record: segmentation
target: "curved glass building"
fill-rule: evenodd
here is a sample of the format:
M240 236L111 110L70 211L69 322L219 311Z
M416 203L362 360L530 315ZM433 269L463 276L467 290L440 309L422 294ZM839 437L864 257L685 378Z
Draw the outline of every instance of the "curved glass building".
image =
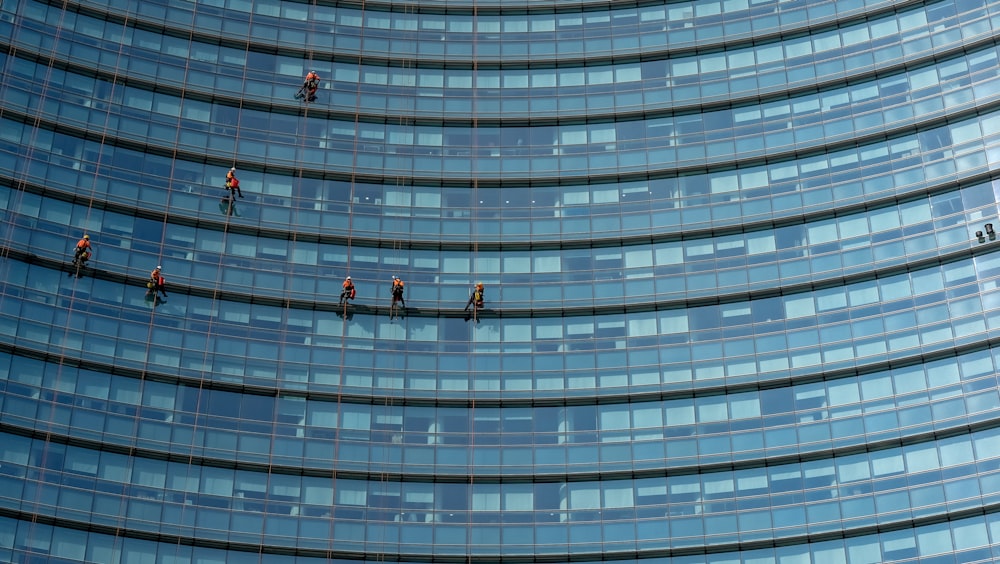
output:
M0 0L0 562L313 564L334 561L494 564L540 562L775 563L988 562L1000 557L1000 241L1000 2L968 0L470 1ZM83 269L72 266L74 244L89 234L93 255ZM310 70L323 77L314 101L295 98ZM392 308L391 277L405 280L405 307ZM464 310L476 282L485 284L485 308ZM149 272L161 264L166 293L146 289ZM230 199L223 183L234 166L243 196ZM336 302L347 275L358 295L346 307Z

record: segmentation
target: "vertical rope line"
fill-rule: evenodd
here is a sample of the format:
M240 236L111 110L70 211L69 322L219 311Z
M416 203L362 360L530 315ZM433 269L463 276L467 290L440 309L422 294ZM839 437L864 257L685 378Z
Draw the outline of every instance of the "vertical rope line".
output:
M93 207L96 200L95 196L104 157L104 148L107 142L115 90L119 87L121 64L124 48L124 40L120 42L110 87L108 91L108 99L105 105L104 120L101 130L97 159L93 164L93 172L89 194L85 196L87 205L84 220L85 225L89 224L93 213ZM69 340L69 336L74 332L71 326L72 314L75 310L74 306L77 300L76 291L70 293L67 309L66 321L60 346L59 365L57 379L61 380L63 366L66 361L65 344ZM60 23L57 27L57 35L53 45L53 49L58 42L67 3L64 3ZM129 11L126 11L124 20L122 24L123 37L131 24ZM86 142L80 146L84 147L77 159L84 162ZM78 285L80 278L74 278L73 283L74 288ZM39 103L39 114L41 114L43 104ZM73 234L72 241L82 234ZM36 128L40 120L36 120L35 124ZM76 205L76 197L71 205ZM96 248L93 254L97 257ZM121 86L121 90L125 90L125 86ZM48 74L52 72L49 66ZM41 98L45 96L44 89Z
M357 59L357 84L355 88L355 95L353 123L352 156L349 190L346 204L347 220L347 232L345 265L347 272L351 272L354 215L355 209L354 203L357 192L357 174L360 127L360 106L363 95L362 82L363 78L364 54ZM344 406L343 397L346 375L346 353L353 348L349 344L348 317L345 313L342 321L340 357L338 363L337 412L342 414ZM365 19L366 5L365 0L361 0L360 8L362 21L359 31L359 41L363 45L365 38ZM339 449L343 436L341 425L336 430L335 437L334 458L339 461ZM330 515L330 545L331 555L333 550L335 522L334 515ZM329 211L329 204L324 190L321 200L324 211ZM369 512L365 511L364 524L367 530L369 523ZM377 332L377 317L373 316L373 333ZM336 488L336 469L331 478ZM370 439L372 421L369 421L368 433ZM335 512L337 504L334 496L333 504ZM373 364L372 370L373 378L375 369ZM331 76L331 85L335 77ZM354 280L356 288L358 281Z
M221 320L222 313L224 309L223 304L227 302L222 297L226 282L224 275L226 271L225 264L227 253L228 238L235 209L236 190L229 190L227 196L229 203L227 207L218 263L216 269L217 274L212 299L212 304L219 304L217 309L220 320L220 324L224 324ZM247 65L243 71L238 108L236 128L232 149L233 156L232 165L234 169L238 160L240 136L242 130L243 112L245 111L243 93L245 93L248 80ZM244 60L249 61L253 39L249 31L253 29L253 24L255 13L252 7L249 11ZM254 292L254 285L252 281L249 287L251 298ZM270 469L269 464L266 482L269 483ZM262 552L258 551L258 562L262 557ZM216 352L210 356L214 362ZM213 340L207 341L209 347ZM204 385L204 371L203 373L202 385ZM237 459L235 451L232 458ZM244 369L244 378L247 373ZM236 495L234 490L231 495ZM262 167L266 172L266 166Z
M355 206L354 202L357 197L357 175L360 128L360 108L363 97L364 57L363 51L357 62L357 84L355 92L355 108L353 126L354 133L352 141L352 163L350 181L350 187L346 205L347 209L347 228L346 255L345 259L347 272L351 272L352 258L353 229ZM359 43L364 46L366 25L366 7L365 0L361 1L361 20ZM347 328L347 318L345 314L343 323L342 338L346 338ZM342 387L344 375L343 355L340 367L340 382ZM346 351L346 346L341 348ZM376 288L376 300L378 295Z
M478 87L478 5L473 2L472 67L473 86L472 93L472 133L474 138L472 164L471 170L472 176L472 213L470 233L472 240L472 257L473 263L471 271L475 269L478 251L478 232L477 228L479 216L478 181L479 138L478 131L478 110L476 102ZM475 480L475 431L476 368L474 352L475 334L477 320L473 319L472 328L472 335L468 348L469 371L471 376L471 388L468 418L469 422L469 442L471 457L469 462L468 495L470 502L474 498ZM467 538L468 543L466 553L467 563L472 564L472 536L470 533ZM472 306L474 319L476 315L476 306L474 302Z
M411 142L414 147L418 146L417 132L412 119L416 112L416 104L415 97L410 92L408 104L412 115L408 117L405 113L406 106L400 105L399 126L401 131L408 126L411 132ZM400 269L403 242L400 238L401 233L397 232L394 241L394 269ZM410 73L414 67L412 58L408 56L402 59L401 64L402 84L410 80ZM395 188L398 194L402 194L406 188L407 178L397 172ZM408 17L416 18L416 7L408 3L403 6L404 20ZM414 154L411 158L409 174L411 188L413 184L412 180L416 174L416 163ZM413 43L413 51L416 52L415 37L411 30L404 34L405 44ZM412 188L410 194L411 198L409 202L411 211L409 215L411 226L410 232L412 232ZM413 79L413 88L417 86L415 73ZM408 260L407 277L412 265ZM404 21L403 25L409 30L408 22ZM385 200L383 206L389 203ZM383 207L383 217L385 216Z
M225 217L216 266L216 276L214 281L211 300L217 312L221 312L222 297L225 281L224 277L226 252L233 208L233 194L231 190L225 197L229 203L225 212ZM207 373L211 368L206 369L214 359L215 355L212 351L213 337L213 331L220 313L213 314L209 312L205 333L206 348L203 352L200 386L200 390L204 390L205 382L212 379ZM237 108L236 120L231 149L232 157L231 161L234 167L238 159L238 150L244 105L243 99L241 96ZM244 51L244 61L249 58L251 39L248 32L246 38L246 45ZM251 9L249 16L248 29L252 28L254 14ZM245 89L248 71L244 70L242 93ZM218 94L213 94L213 104L219 104Z
M476 284L478 261L478 238L479 202L478 195L479 173L478 164L480 149L480 141L478 119L478 44L478 7L474 2L473 9L473 20L474 28L472 38L473 48L472 73L473 77L472 102L472 130L475 141L473 155L472 182L472 217L470 233L472 245L472 262L471 269L473 276L472 285ZM473 327L473 345L475 336L475 328L478 321L478 310L474 301L472 305Z
M310 134L308 116L309 104L307 91L297 151L296 166L298 172L297 193L293 193L293 200L298 207L304 205L304 184L306 180L304 172L308 162L306 157ZM336 402L338 421L334 421L333 468L330 478L331 502L328 530L328 555L332 557L337 489L336 470L341 437L340 430L343 419L341 411L340 393ZM318 2L314 0L307 5L307 19L305 49L309 68L306 72L311 72L315 58L313 42L317 36L316 23L319 9ZM290 304L292 288L286 284L285 294L287 298L283 307L284 327L282 334L287 337L291 310ZM325 201L326 178L321 175L316 181L322 189L314 191L315 197L310 207L315 210L316 204ZM281 347L282 352L277 360L276 387L280 385L277 381L283 375L287 352L285 347ZM298 242L296 230L289 225L290 237L288 243L290 252L286 256L293 256ZM281 393L275 395L275 431L280 421ZM303 416L303 434L308 436L307 428L309 424L307 410ZM331 61L330 75L326 78L332 83L334 66ZM312 366L307 368L308 379L313 380ZM313 314L318 322L319 309L313 308ZM295 268L294 259L288 266L289 272ZM318 299L318 287L315 288L314 299ZM343 378L343 363L341 359L341 379ZM317 253L322 243L317 241ZM276 442L272 431L272 445ZM268 459L273 460L273 450ZM316 284L323 283L321 278ZM304 492L304 483L300 487ZM269 480L271 469L269 464ZM341 356L344 349L342 345Z
M412 116L406 116L405 107L401 103L398 118L398 124L401 134L408 126L410 130L411 148L418 147L415 128L413 124ZM402 234L397 229L393 237L392 269L402 278L404 273L400 267L403 242L400 238ZM409 72L413 67L411 57L404 57L401 61L401 83L409 79ZM397 169L394 187L398 194L402 194L407 182L405 177L401 174L402 170ZM415 176L415 165L416 150L410 150L410 166L409 175L411 179ZM415 16L417 10L411 5L406 3L403 7L404 20L407 16ZM385 206L388 202L386 198L380 211L383 221L386 221ZM410 32L403 34L404 39L412 40L414 35ZM388 99L391 104L392 90L390 86ZM396 304L396 317L399 317L399 306ZM415 113L415 100L411 109L411 113ZM414 96L410 95L410 99L412 102ZM412 212L409 218L412 222ZM410 203L412 211L412 199Z

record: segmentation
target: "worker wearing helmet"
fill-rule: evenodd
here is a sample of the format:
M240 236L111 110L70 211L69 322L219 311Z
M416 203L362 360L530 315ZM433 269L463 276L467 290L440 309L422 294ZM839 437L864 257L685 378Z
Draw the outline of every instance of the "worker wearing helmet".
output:
M394 275L393 278L392 288L391 290L393 301L393 306L397 302L401 303L402 307L406 308L405 300L403 296L404 290L404 282L398 277Z
M92 256L91 250L90 235L85 234L78 242L75 248L75 252L73 261L73 265L85 265L86 261Z
M474 287L464 311L468 311L470 307L474 306L477 311L482 308L484 304L484 285L482 282L478 282Z
M315 71L310 71L306 76L302 85L295 97L298 99L304 98L308 101L313 101L317 98L315 97L321 79Z
M150 294L156 295L159 291L164 298L168 296L165 291L165 278L161 275L162 267L158 265L150 274L149 280L146 284Z
M338 305L343 305L347 300L351 300L355 299L356 295L355 287L350 276L347 276L343 283L343 288Z
M225 187L230 193L229 198L233 199L237 194L240 198L244 197L240 188L240 182L235 175L235 167L232 167L227 173Z

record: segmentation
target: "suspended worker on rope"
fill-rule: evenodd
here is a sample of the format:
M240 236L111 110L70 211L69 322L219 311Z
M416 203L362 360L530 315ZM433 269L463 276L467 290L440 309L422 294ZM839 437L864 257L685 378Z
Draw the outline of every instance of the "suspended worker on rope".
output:
M392 294L392 304L394 305L399 301L405 309L406 306L403 296L404 290L404 282L394 274L391 292Z
M343 305L347 300L351 300L355 299L356 293L355 287L350 276L347 276L343 283L343 288L338 305Z
M165 299L167 296L165 289L165 279L161 274L162 266L157 266L150 274L149 280L146 285L150 293L154 295L159 291Z
M240 188L240 183L238 179L235 175L235 166L228 171L226 178L225 187L229 192L230 199L234 199L237 194L240 198L244 197Z
M72 262L75 267L78 264L84 266L91 256L91 244L89 235L85 234L76 245L75 250L74 258Z
M484 302L484 286L482 282L478 282L474 287L464 311L468 311L470 307L474 306L475 310L479 310L482 309Z
M303 84L295 96L296 99L300 99L304 98L308 101L314 101L316 98L315 94L316 94L321 79L315 71L310 71L306 76Z

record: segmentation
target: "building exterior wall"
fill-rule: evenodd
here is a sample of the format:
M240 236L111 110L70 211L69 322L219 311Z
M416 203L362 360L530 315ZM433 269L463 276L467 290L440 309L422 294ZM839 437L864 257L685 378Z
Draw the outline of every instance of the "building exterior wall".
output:
M775 563L984 562L1000 558L1000 348L1000 252L987 224L1000 226L1000 2L718 1L659 3L396 2L0 0L0 561L161 563L377 561L432 562L626 561ZM95 255L79 276L69 263L77 238L91 234ZM315 102L292 97L310 69L324 78ZM486 284L486 308L472 315L461 309L476 281ZM406 280L406 309L391 315L390 277ZM152 296L143 285L156 265L162 265L169 296ZM228 168L235 166L245 198L222 202ZM349 274L359 294L348 308L334 302Z

